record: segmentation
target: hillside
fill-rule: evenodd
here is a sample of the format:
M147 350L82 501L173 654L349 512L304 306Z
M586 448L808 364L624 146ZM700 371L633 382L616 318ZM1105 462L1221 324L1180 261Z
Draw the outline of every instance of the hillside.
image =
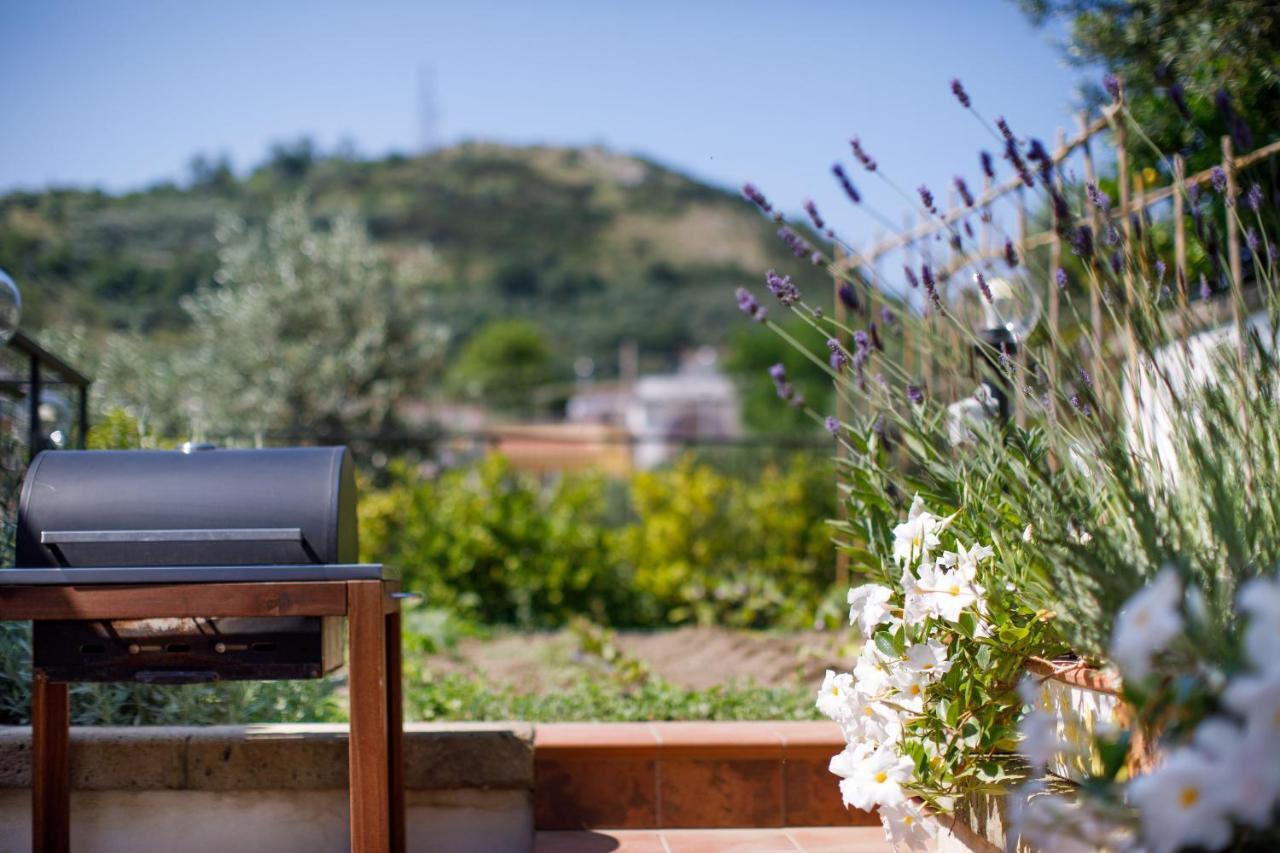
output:
M278 146L268 161L240 180L221 168L205 169L187 186L162 185L121 196L70 188L0 196L0 264L20 282L26 302L25 325L34 329L80 324L94 331L136 329L155 337L181 337L186 318L179 301L216 270L214 231L220 214L229 213L260 222L277 204L302 192L320 218L354 209L401 274L432 293L433 319L450 327L455 348L489 318L520 316L534 319L546 329L565 363L580 355L594 356L604 376L616 370L616 344L625 337L637 340L649 368L671 362L682 346L719 341L740 325L731 294L735 285L758 281L764 269L775 265L808 275L775 238L773 228L732 192L710 186L651 162L594 148L511 147L473 142L418 157L392 157L371 161L315 156L309 146Z

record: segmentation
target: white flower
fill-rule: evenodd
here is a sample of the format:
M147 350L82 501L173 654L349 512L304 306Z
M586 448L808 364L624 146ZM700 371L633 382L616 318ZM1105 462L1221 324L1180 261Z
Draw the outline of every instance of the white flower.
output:
M1229 804L1229 810L1244 823L1261 828L1269 825L1276 800L1280 793L1280 763L1277 759L1277 740L1272 736L1261 736L1255 731L1243 730L1237 725L1221 717L1212 717L1199 724L1194 735L1195 746L1203 752L1218 766L1228 769L1223 780L1227 788L1223 793Z
M893 675L894 690L889 700L900 707L915 714L923 712L923 701L929 682L924 674L901 667Z
M1237 676L1228 683L1222 694L1223 703L1244 718L1246 729L1264 742L1272 744L1273 751L1280 746L1280 669L1274 669L1257 675Z
M1029 544L1034 541L1034 528L1032 524L1028 524L1025 528L1022 534L1022 539L1024 542Z
M1087 853L1116 847L1114 834L1084 809L1079 801L1074 802L1062 796L1046 793L1042 782L1032 782L1011 791L1007 797L1009 825L1015 830L1014 834L1033 849L1061 853Z
M1280 575L1269 579L1254 579L1245 584L1241 589L1238 600L1239 608L1249 614L1248 624L1244 633L1244 646L1251 662L1260 669L1280 669Z
M885 832L886 838L895 849L904 849L912 851L925 851L933 849L937 830L936 825L925 816L920 806L908 799L897 805L880 806L879 813Z
M1230 810L1230 769L1222 767L1199 751L1182 747L1172 752L1162 766L1130 782L1128 786L1129 799L1137 808L1141 819L1142 833L1153 853L1197 846L1215 850L1225 846L1232 836L1232 827L1227 815Z
M832 758L829 767L831 772L842 777L840 788L845 805L866 811L879 806L902 804L906 798L901 786L911 778L914 765L910 758L899 755L895 745L885 744L869 754L856 750L848 749Z
M1164 568L1152 583L1132 596L1119 612L1111 643L1111 657L1118 665L1124 677L1139 680L1146 678L1150 671L1152 657L1164 648L1183 629L1183 620L1177 606L1181 595L1181 583L1176 572L1170 568Z
M946 527L946 521L940 519L925 510L923 499L917 494L913 499L907 521L896 526L893 531L894 540L893 553L895 560L902 565L912 564L916 562L928 563L931 553L940 546L939 532Z
M885 691L890 683L890 675L887 667L887 663L880 654L874 643L867 643L863 647L853 671L855 689L868 696L877 696Z
M864 584L849 591L847 600L850 607L850 624L856 624L864 638L870 637L877 625L890 621L891 616L889 603L893 593L888 587L876 584Z
M946 655L946 648L942 642L936 639L930 639L925 643L916 643L908 647L903 658L903 664L908 671L921 673L932 679L939 678L949 671L951 664Z
M947 552L937 561L942 565L955 568L965 580L971 583L975 582L977 578L977 570L979 561L989 558L995 553L990 546L975 544L966 550L962 548L957 552Z
M951 570L935 566L922 566L916 583L904 606L904 618L907 624L915 624L929 616L952 622L957 622L963 609L978 606L981 587L965 579L958 570Z
M816 700L816 706L821 713L838 722L846 721L854 715L854 708L851 700L853 692L853 676L847 672L838 674L831 670L827 670Z

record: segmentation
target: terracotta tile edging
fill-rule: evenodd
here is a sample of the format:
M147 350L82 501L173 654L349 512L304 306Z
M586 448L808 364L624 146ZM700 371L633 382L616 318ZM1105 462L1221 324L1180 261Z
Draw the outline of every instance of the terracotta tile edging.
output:
M839 727L827 722L765 722L687 722L540 724L535 727L535 810L539 829L753 828L796 826L852 826L877 822L875 816L843 808L834 777L827 772L828 760L845 746ZM606 778L618 782L606 791Z
M1026 661L1025 668L1030 673L1048 680L1057 681L1077 688L1110 695L1119 695L1121 691L1121 681L1116 673L1098 668L1079 660L1061 660L1049 661L1037 658L1031 658Z

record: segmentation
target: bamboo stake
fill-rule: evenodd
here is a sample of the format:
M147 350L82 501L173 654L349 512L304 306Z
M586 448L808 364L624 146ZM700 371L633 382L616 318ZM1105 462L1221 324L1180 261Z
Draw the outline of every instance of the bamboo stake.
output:
M1237 194L1236 169L1232 151L1232 140L1228 134L1221 137L1223 165L1227 180L1226 215L1226 236L1229 260L1232 320L1236 331L1236 347L1242 370L1245 365L1245 334L1243 312L1243 286L1241 253L1237 219L1232 208L1235 202Z
M1052 341L1058 341L1060 304L1059 290L1055 278L1057 269L1061 267L1062 245L1061 237L1056 228L1052 232L1052 239L1050 243L1050 254L1048 290L1048 323ZM1050 388L1057 388L1058 370L1056 347L1049 346L1047 364L1048 380ZM1060 163L1064 159L1065 141L1065 132L1063 128L1057 128L1055 142L1054 163ZM1061 169L1055 167L1054 184L1059 194L1064 190ZM1049 417L1053 418L1053 395L1049 395L1050 399Z
M1015 422L1019 427L1026 427L1026 402L1024 388L1026 384L1023 350L1026 341L1018 341L1014 360L1013 395ZM1025 250L1027 231L1027 213L1024 190L1019 190L1016 196L1016 203L1018 226L1018 237L1017 250L1019 263L1026 269L1027 261Z
M1178 290L1178 299L1180 310L1185 314L1189 307L1189 283L1187 279L1187 268L1184 201L1185 187L1185 162L1181 154L1176 154L1173 159L1174 179L1173 203L1175 264L1175 285Z
M833 274L833 314L838 326L831 332L843 346L848 346L841 328L846 326L846 309L839 295L841 275ZM836 548L835 583L837 587L847 587L849 582L849 555L844 549ZM849 413L843 395L838 393L834 396L836 400L836 418L843 423L848 422ZM841 492L837 489L837 517L842 522L847 520L847 502ZM838 270L843 269L844 251L840 244L836 243L833 250L834 269ZM844 442L837 442L837 459L846 459L848 454Z
M1129 175L1127 145L1127 134L1123 116L1115 112L1114 134L1117 169L1117 179L1122 229L1125 243L1133 251L1133 231L1130 212ZM1122 274L1125 302L1123 315L1124 319L1124 332L1131 378L1136 390L1138 360L1136 339L1132 322L1132 314L1135 303L1135 286L1131 265L1126 263Z
M1090 276L1090 326L1089 339L1093 376L1103 376L1102 329L1103 322L1100 291L1095 276ZM1096 178L1088 137L1081 147L1085 180L1088 184L1094 182ZM1086 201L1085 206L1088 211L1089 224L1096 242L1101 233L1100 211ZM1082 112L1077 115L1078 123L1082 131L1089 126L1086 113ZM1090 259L1089 266L1094 267L1095 259Z

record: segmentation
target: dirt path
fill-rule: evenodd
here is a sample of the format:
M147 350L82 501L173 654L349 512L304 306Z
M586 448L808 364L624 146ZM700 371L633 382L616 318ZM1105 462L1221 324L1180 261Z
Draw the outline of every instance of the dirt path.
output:
M847 668L852 657L850 650L839 647L848 637L826 632L788 634L691 627L658 632L619 632L614 641L622 653L645 662L658 675L683 686L702 689L718 684L750 681L762 686L776 686L820 683L825 668ZM428 667L441 672L467 672L526 691L537 691L549 687L573 670L599 664L579 654L576 638L568 631L541 633L502 632L484 640L465 639L451 653L430 657Z

